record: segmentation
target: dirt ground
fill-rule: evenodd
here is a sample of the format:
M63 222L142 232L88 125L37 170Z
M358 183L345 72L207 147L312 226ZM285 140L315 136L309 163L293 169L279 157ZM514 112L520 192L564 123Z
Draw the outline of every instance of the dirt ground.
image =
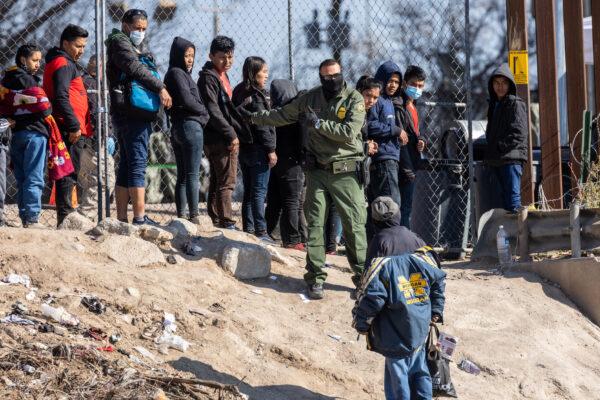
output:
M6 315L18 299L38 314L42 297L51 293L56 303L81 318L81 325L98 327L109 333L120 333L123 338L116 346L130 351L135 346L143 346L152 352L157 362L147 362L174 374L235 385L252 399L266 400L295 399L383 399L383 356L366 351L364 339L359 340L351 327L350 275L344 257L331 257L325 300L304 302L300 295L305 288L302 278L303 252L280 250L294 261L290 266L272 262L272 277L246 282L239 281L223 272L209 253L189 258L181 264L135 268L114 261L101 251L98 241L78 232L0 228L0 277L9 273L28 274L38 289L35 300L25 300L28 289L20 285L0 285L0 317ZM445 324L440 329L457 337L459 341L454 360L469 358L484 371L476 377L451 365L452 378L460 399L600 399L600 329L583 316L557 287L529 274L497 274L495 269L467 263L446 264L447 277ZM167 355L159 353L154 343L140 335L160 326L164 312L175 313L178 326L177 333L193 344L185 353L171 349ZM16 345L15 338L52 345L62 343L98 344L91 339L73 334L63 337L50 333L36 333L16 325L0 324L0 343ZM84 294L97 295L107 307L105 314L95 315L79 304ZM9 387L0 380L0 394L7 398L26 398L24 388ZM108 358L128 360L126 356L116 353L105 353ZM138 289L140 297L129 295L127 288ZM215 235L206 231L201 236Z

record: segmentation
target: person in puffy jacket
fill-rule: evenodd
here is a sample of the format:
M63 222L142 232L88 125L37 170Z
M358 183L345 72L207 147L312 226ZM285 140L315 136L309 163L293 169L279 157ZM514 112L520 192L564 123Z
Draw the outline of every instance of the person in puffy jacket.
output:
M489 97L488 122L486 129L486 139L487 143L485 161L492 170L500 184L503 206L508 212L516 212L521 206L521 193L520 189L523 163L527 161L528 155L528 121L526 104L516 93L516 85L508 64L503 64L493 72L488 84Z
M74 173L55 181L56 197L57 225L60 225L66 216L75 210L72 203L73 190L77 181L81 155L84 150L85 140L79 140L83 137L90 138L94 135L91 124L87 93L83 80L83 69L78 63L83 54L87 44L88 32L81 27L69 24L63 31L60 38L60 47L54 47L49 50L45 58L46 63L43 80L43 88L52 104L53 115L56 120L65 143L68 147L75 169Z
M173 104L169 112L171 123L171 141L175 156L177 167L177 178L175 194L175 200L178 218L185 218L185 208L189 208L188 219L195 224L199 224L199 178L203 147L203 130L209 119L208 113L202 101L198 88L191 75L194 63L195 47L193 43L180 37L176 37L173 41L170 52L169 69L164 80L167 89L172 96Z
M373 259L363 276L359 296L353 311L353 326L360 334L367 335L367 349L385 355L385 367L384 388L386 400L428 400L432 398L432 383L427 363L426 342L431 322L443 322L443 312L445 301L445 273L441 270L437 256L430 248L424 247L414 253Z
M238 135L240 143L239 159L243 176L244 192L242 207L242 219L244 231L255 235L262 240L272 242L267 232L264 207L270 173L270 169L276 165L277 161L275 128L268 125L255 125L245 121ZM268 80L268 67L264 59L253 56L246 58L243 67L243 81L234 88L232 100L236 106L244 106L248 112L259 112L271 109L270 98L266 88L266 84Z
M12 137L10 141L10 157L13 167L13 172L17 185L17 199L19 214L23 227L39 227L39 217L42 205L41 200L44 187L44 174L49 133L44 120L51 112L51 108L44 113L39 113L15 115L0 115L5 118L11 123ZM25 44L18 48L15 57L15 65L5 70L4 75L0 84L8 89L17 91L33 87L40 86L40 79L36 74L39 69L42 56L41 50L36 44ZM3 209L6 180L5 170L6 166L6 158L3 147L8 143L0 143L0 167L4 170L1 178L5 179L0 184L0 209ZM1 215L0 220L2 225L5 219ZM4 138L8 139L6 132ZM0 138L4 137L0 133Z

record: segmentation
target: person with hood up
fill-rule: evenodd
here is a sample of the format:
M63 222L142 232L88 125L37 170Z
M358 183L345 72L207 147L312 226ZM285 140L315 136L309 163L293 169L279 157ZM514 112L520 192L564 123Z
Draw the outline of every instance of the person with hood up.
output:
M178 218L185 218L185 208L189 207L188 219L195 224L199 224L199 178L203 147L203 130L209 118L208 113L202 101L198 88L191 75L193 67L195 54L195 47L193 43L181 37L176 37L173 41L170 52L169 69L165 76L164 82L168 91L172 96L173 103L169 113L171 124L171 140L177 167L177 178L175 194L175 200Z
M510 212L517 212L521 205L520 187L522 172L522 164L528 160L528 121L526 104L516 93L516 86L513 74L507 64L503 64L495 70L489 80L488 89L490 97L487 117L488 121L486 129L486 149L485 162L491 169L500 184L504 209Z
M253 234L263 241L274 243L267 233L267 227L265 217L265 201L271 169L277 164L278 158L275 151L276 145L275 127L266 125L258 126L244 121L242 130L238 134L240 145L239 160L242 172L244 188L244 194L242 204L242 219L244 232ZM266 84L268 80L268 66L263 58L254 56L246 58L243 67L243 81L234 88L232 98L234 105L244 107L252 113L271 109L269 94L266 89Z
M39 215L41 211L41 200L44 187L44 174L47 144L49 133L44 120L51 112L51 108L44 113L13 115L1 115L7 117L11 127L12 137L10 144L10 156L17 185L17 199L19 214L23 227L39 226ZM42 56L41 50L36 44L25 44L18 48L15 57L15 65L5 70L1 85L8 89L16 91L34 87L39 87L41 80L36 74L39 69ZM1 170L0 181L0 225L4 225L3 207L6 184L6 154L4 148L8 143L0 143L0 166ZM5 133L4 138L8 139L8 134Z
M66 216L75 210L72 203L73 190L77 181L77 174L79 170L79 161L85 145L81 137L88 138L93 137L87 94L83 81L83 70L77 62L83 55L89 34L86 30L81 27L70 24L63 31L60 38L60 47L52 47L45 57L46 65L43 78L43 88L52 104L53 113L58 125L65 143L68 147L75 169L74 173L55 181L56 197L57 225L60 225Z
M149 65L150 55L142 51L146 31L148 27L148 15L143 9L128 9L122 17L121 30L114 28L105 43L107 47L107 63L106 67L111 101L111 115L113 119L113 125L119 144L119 163L116 180L115 197L118 219L123 222L128 222L128 205L130 201L133 209L133 224L138 225L148 224L159 225L145 214L145 173L148 157L148 143L151 132L151 122L134 115L128 108L124 96L130 82L135 81L145 89L157 94L163 107L168 110L172 104L172 99L163 82L154 74Z
M370 205L378 196L389 196L398 204L400 204L400 195L398 181L398 164L400 157L400 137L402 130L395 122L395 110L390 96L385 92L378 99L374 106L367 112L367 137L377 143L378 151L371 158L370 174L371 178L367 192ZM380 66L376 72L375 79L381 83L383 87L387 88L389 81L393 79L402 79L401 73L397 65L389 60Z
M401 225L401 213L398 204L392 199L386 196L382 196L374 200L371 205L373 220L376 232L369 244L365 263L368 267L374 258L399 255L407 253L411 253L427 244L417 235L405 227Z
M268 232L270 236L279 222L280 227L281 239L284 247L304 251L306 246L302 243L302 230L306 228L301 226L301 201L304 177L301 165L302 155L302 135L300 126L297 122L276 128L276 150L278 162L271 170L267 195L267 204L265 212ZM294 100L299 93L294 81L283 79L276 79L271 82L270 91L273 108L282 107Z
M237 135L242 132L241 118L231 100L233 93L227 72L231 69L234 59L235 42L230 38L225 36L217 36L212 40L209 52L209 60L204 65L200 72L197 84L203 101L209 113L209 120L204 132L204 150L210 165L210 178L207 205L208 214L215 226L227 229L236 229L236 222L233 218L232 205L232 197L237 178L238 158L240 142Z

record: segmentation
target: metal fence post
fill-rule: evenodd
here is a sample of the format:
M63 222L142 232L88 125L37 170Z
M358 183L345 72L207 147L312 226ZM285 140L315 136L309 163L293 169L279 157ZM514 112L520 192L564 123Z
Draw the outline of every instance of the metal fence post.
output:
M470 0L465 0L465 62L466 66L464 79L466 80L466 110L468 137L468 162L469 184L469 192L470 202L469 206L471 211L470 215L471 229L471 239L474 247L477 240L477 233L475 206L474 168L472 122L471 93L472 88L471 73L471 53L470 30Z
M289 74L289 79L294 81L295 75L293 60L293 56L292 35L292 0L287 1L288 7L287 5L288 13L288 52Z
M105 214L107 218L110 217L110 188L111 183L109 178L110 174L109 173L108 150L106 144L108 139L109 127L109 112L108 89L108 85L106 73L106 48L104 45L104 39L106 36L106 0L101 0L101 35L100 37L101 49L98 55L102 54L102 84L101 89L103 104L102 123L104 127L104 132L105 144L103 148L104 153L105 195L105 203L106 207Z
M103 204L102 191L103 187L102 180L102 160L101 156L103 124L101 124L103 112L102 92L101 88L102 82L103 58L100 58L100 53L103 46L101 38L101 14L102 0L96 0L95 15L96 56L97 57L96 68L96 93L94 93L97 101L96 110L96 136L97 150L96 148L97 164L96 169L97 177L98 205L97 203L98 213L98 222L103 219Z

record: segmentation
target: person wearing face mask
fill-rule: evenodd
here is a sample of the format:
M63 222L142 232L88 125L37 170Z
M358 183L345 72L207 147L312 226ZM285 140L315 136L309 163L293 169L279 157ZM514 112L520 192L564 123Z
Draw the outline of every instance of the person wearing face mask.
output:
M319 65L319 74L321 85L310 90L283 107L261 112L247 112L246 117L255 125L283 126L299 121L305 128L306 141L304 166L306 170L307 188L304 206L308 227L307 258L306 272L304 276L309 296L313 299L320 299L324 297L323 284L327 276L324 269L325 257L324 234L323 229L330 204L334 204L341 217L348 261L353 271L352 281L357 288L363 271L367 245L365 228L366 214L364 191L362 181L362 174L364 155L361 129L365 119L365 104L361 94L347 85L343 78L341 67L338 61L328 58Z
M171 121L171 142L175 156L177 167L177 178L175 194L175 200L178 218L186 218L186 210L188 208L187 218L195 224L199 224L199 177L203 146L203 130L208 121L209 116L200 96L198 88L191 75L194 63L195 53L195 47L193 43L181 37L176 37L173 41L170 51L169 66L164 81L168 91L172 94L173 104L168 113Z
M133 114L125 107L124 92L126 83L135 81L148 90L157 94L163 107L168 110L172 104L172 99L164 83L155 75L145 60L151 59L150 54L141 51L148 26L148 16L144 10L130 9L123 14L121 30L113 29L105 43L107 47L107 64L106 68L111 104L111 115L113 119L113 125L119 144L120 157L116 180L115 196L117 209L117 217L120 221L128 222L128 205L130 201L133 209L133 224L138 225L148 224L158 225L145 214L145 173L148 155L148 142L151 131L151 122Z
M274 243L267 233L267 228L265 216L265 201L271 169L277 164L275 128L265 125L261 126L245 123L238 135L240 145L239 162L241 167L244 187L244 193L242 205L242 225L245 232L253 234L263 241ZM243 81L234 88L232 99L234 105L239 106L243 105L246 109L255 112L270 110L270 98L266 86L268 79L268 66L262 57L253 56L246 58L243 67Z
M19 214L23 227L32 227L39 226L39 215L41 211L41 199L44 186L44 172L49 131L43 119L51 113L51 107L47 112L43 113L12 115L0 115L8 124L12 133L10 144L10 156L13 167L13 174L16 180L18 193L17 198ZM17 91L33 87L39 87L41 80L36 74L39 70L42 57L41 49L35 44L26 44L19 47L15 56L15 65L10 67L5 70L0 84L8 89ZM8 143L8 127L6 123L0 125L0 130L4 130L4 135L0 134L1 141L0 146L0 226L4 224L4 215L3 210L6 185L6 147Z
M81 27L69 24L63 31L60 40L60 47L54 47L49 50L45 58L46 64L43 77L43 88L52 104L53 114L72 159L75 169L74 173L55 181L56 197L57 225L59 226L68 214L75 211L72 201L73 191L76 185L80 159L85 147L85 141L93 136L87 94L83 81L83 69L78 63L84 53L89 33ZM80 140L83 136L84 140Z
M399 176L399 184L401 201L400 205L401 217L401 225L410 229L410 221L415 183L416 173L422 158L422 153L425 148L425 142L421 134L419 126L419 115L417 110L416 103L421 96L425 85L426 75L424 70L420 67L411 65L406 70L404 76L404 81L401 90L402 105L399 109L398 116L403 129L408 134L408 141L405 145L401 147L400 155Z

